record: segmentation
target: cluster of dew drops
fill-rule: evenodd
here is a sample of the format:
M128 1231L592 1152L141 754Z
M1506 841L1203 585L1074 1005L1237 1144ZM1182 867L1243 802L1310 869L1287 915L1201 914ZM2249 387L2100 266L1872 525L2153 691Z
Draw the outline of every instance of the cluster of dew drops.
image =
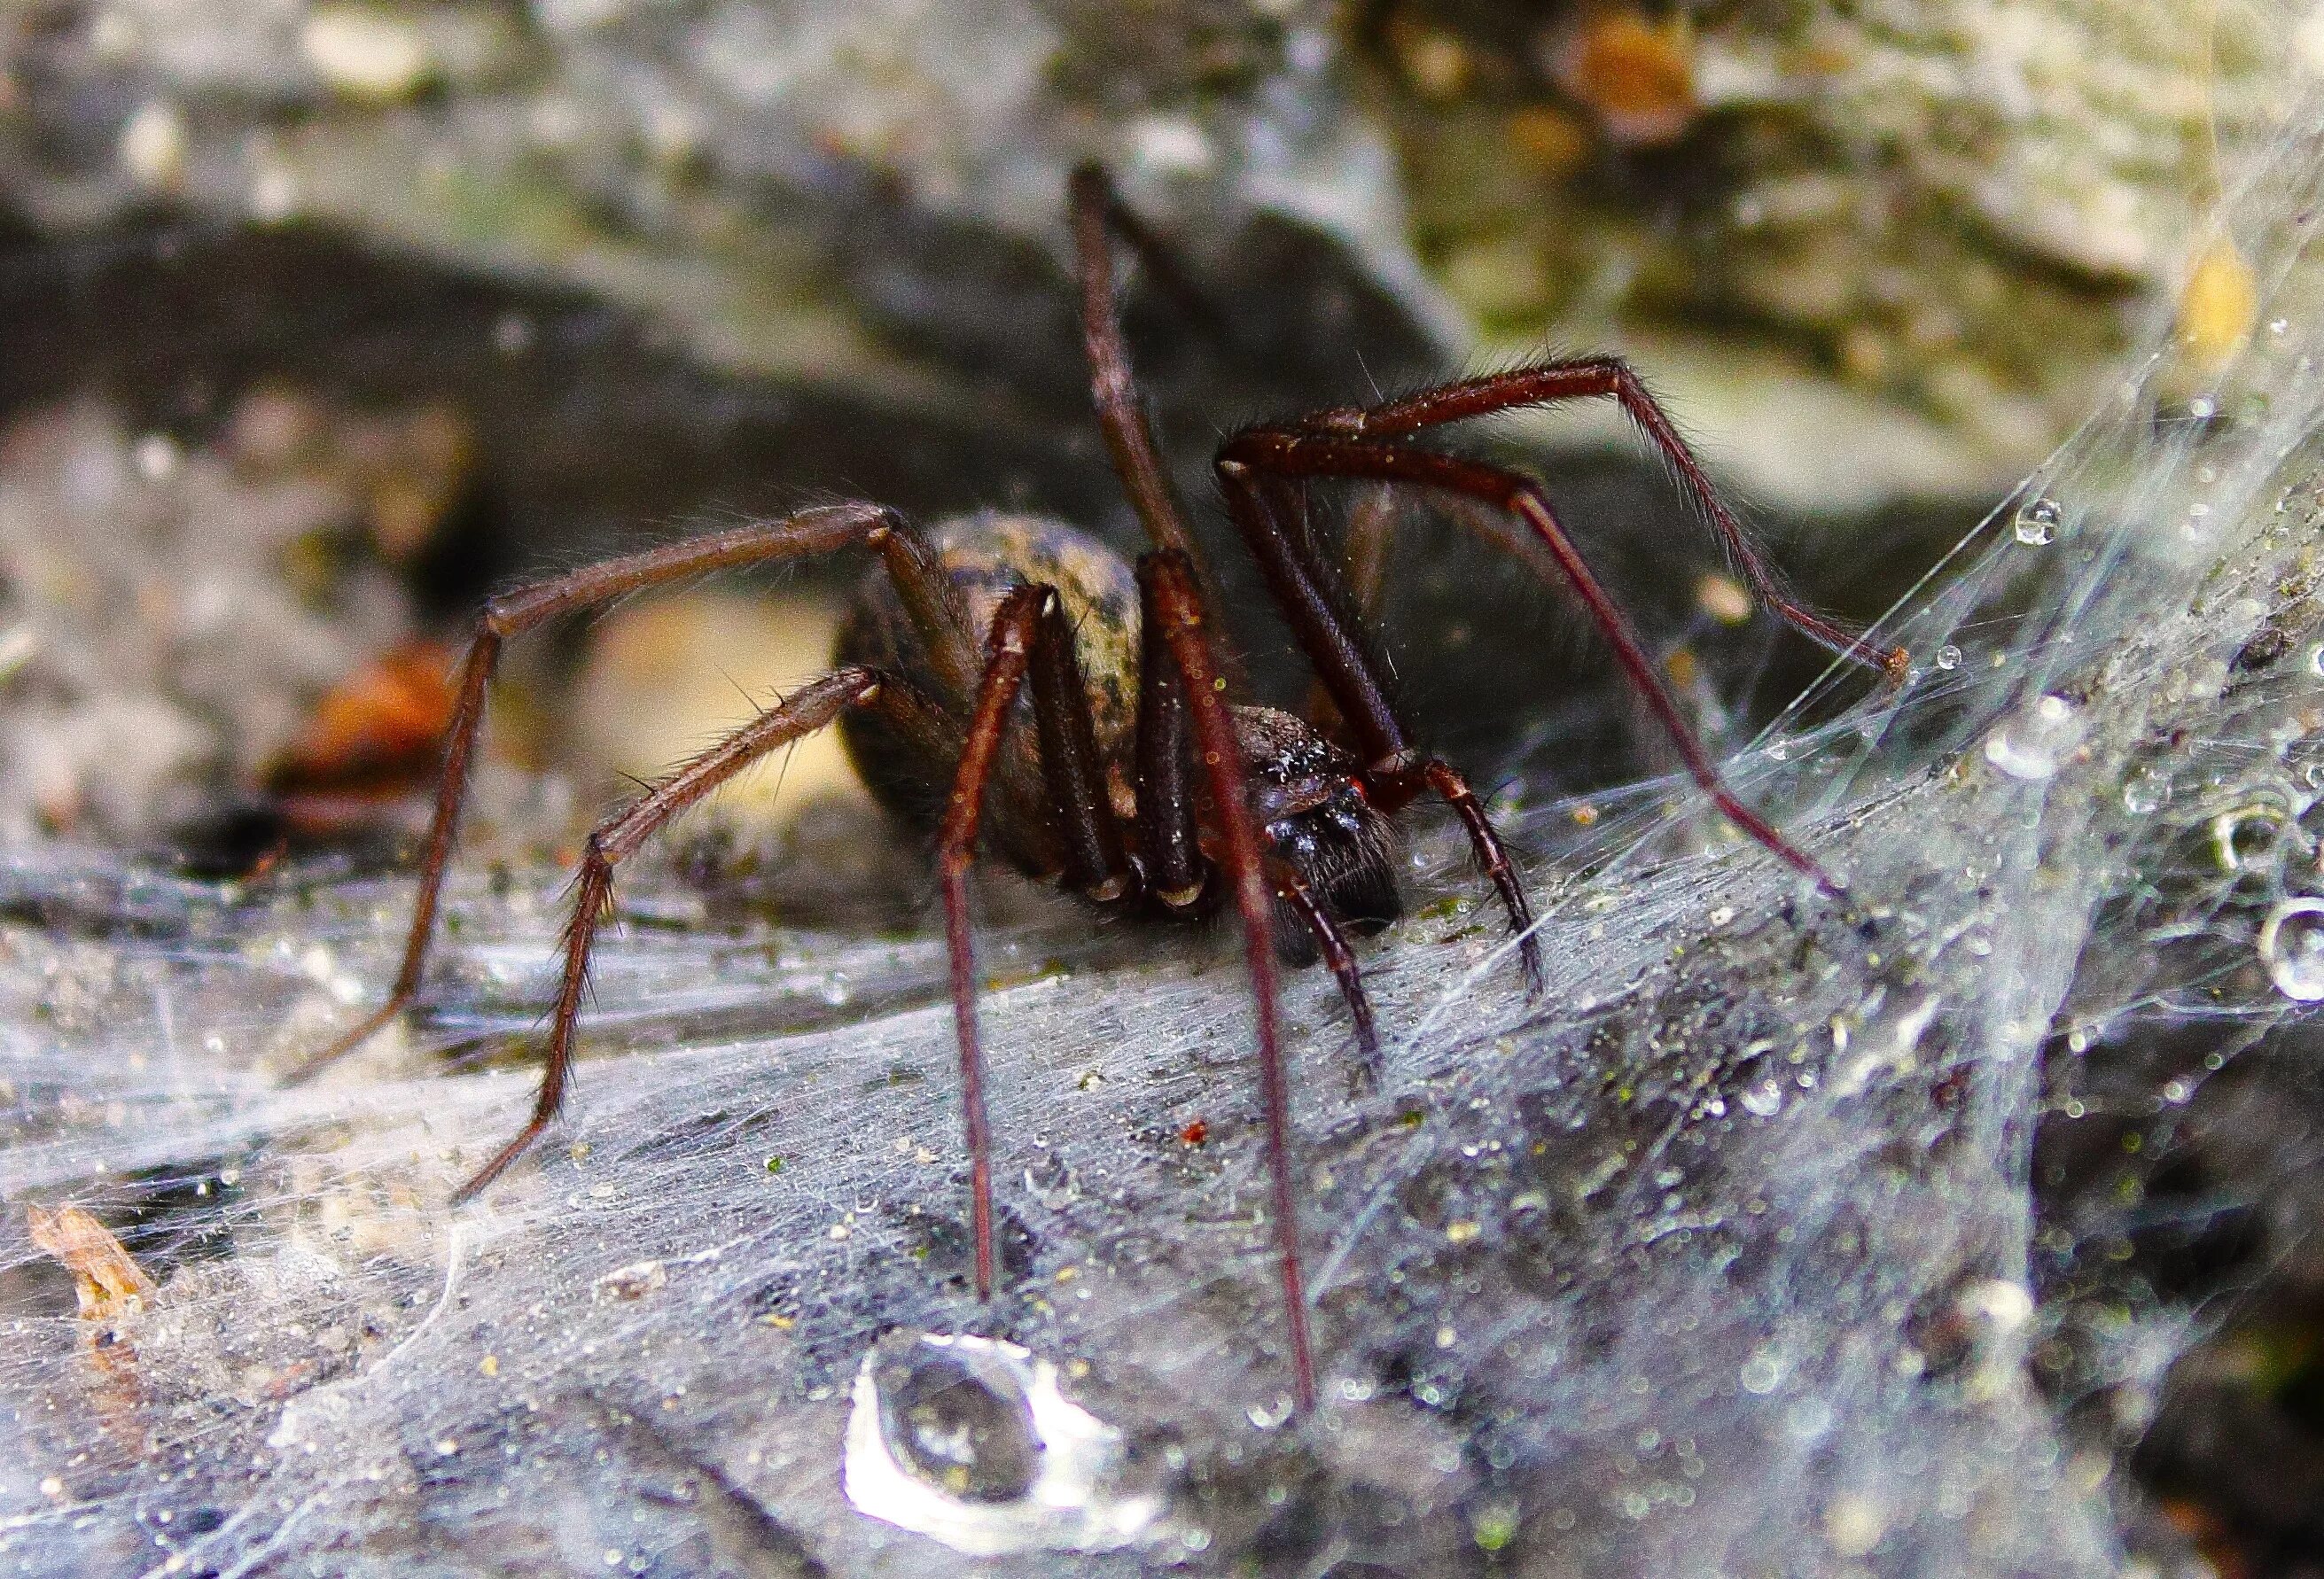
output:
M2209 846L2223 876L2239 885L2255 881L2266 886L2273 903L2257 926L2254 947L2270 982L2283 996L2300 1003L2324 1002L2324 837L2310 826L2324 818L2324 758L2308 763L2300 775L2306 792L2269 785L2256 786L2209 820ZM2080 720L2070 700L2045 693L1991 732L1982 748L1988 763L2009 776L2030 780L2048 779L2081 739ZM2037 494L2020 504L2011 522L2015 543L2038 549L2054 542L2065 513L2057 499ZM2120 789L2124 810L2143 817L2163 809L2172 794L2169 775L2153 767L2134 770ZM2308 648L2302 675L2310 684L2324 681L2324 643ZM1948 643L1933 654L1933 667L1950 672L1962 664L1961 648Z
M2273 786L2262 786L2210 819L2209 844L2220 870L2233 877L2250 875L2264 885L2273 901L2258 926L2255 948L2271 983L2284 996L2301 1004L2324 1001L2324 897L2310 890L2324 888L2324 844L2311 826L2324 818L2324 795L2289 793ZM2301 776L2313 788L2324 788L2324 762L2310 763ZM2310 671L2324 677L2324 646L2310 650ZM2132 803L2133 787L2126 785L2126 804Z

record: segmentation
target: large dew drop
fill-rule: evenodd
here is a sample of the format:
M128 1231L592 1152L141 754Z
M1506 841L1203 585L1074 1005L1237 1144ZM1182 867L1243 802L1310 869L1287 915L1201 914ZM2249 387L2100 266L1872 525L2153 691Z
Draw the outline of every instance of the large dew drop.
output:
M1121 1433L1063 1396L1055 1365L1014 1345L973 1335L891 1333L865 1355L854 1384L842 1471L844 1492L857 1510L974 1556L1107 1550L1135 1543L1162 1511L1163 1498L1132 1473Z

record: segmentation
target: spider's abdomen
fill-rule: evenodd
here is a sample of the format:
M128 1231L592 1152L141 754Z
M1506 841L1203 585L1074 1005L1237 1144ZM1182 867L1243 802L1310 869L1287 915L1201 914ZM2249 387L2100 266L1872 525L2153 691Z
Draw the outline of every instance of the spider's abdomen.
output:
M1137 717L1140 626L1138 586L1130 564L1096 538L1065 523L1040 517L987 511L943 522L926 535L942 566L966 647L981 666L988 631L1001 599L1015 586L1042 583L1055 587L1072 629L1099 749L1117 783L1116 800L1128 796ZM875 711L857 711L842 717L842 738L866 785L884 806L913 822L933 823L940 813L956 761L936 742L901 740ZM861 584L840 629L835 661L899 674L964 721L973 699L948 693L889 577L875 566ZM1037 752L1029 695L1019 694L1010 750ZM1032 817L991 819L993 831L1016 830L1021 840L1051 820L1034 807ZM1025 849L1011 851L1022 866L1044 867L1050 851ZM1000 787L1036 782L1038 775L1002 773Z

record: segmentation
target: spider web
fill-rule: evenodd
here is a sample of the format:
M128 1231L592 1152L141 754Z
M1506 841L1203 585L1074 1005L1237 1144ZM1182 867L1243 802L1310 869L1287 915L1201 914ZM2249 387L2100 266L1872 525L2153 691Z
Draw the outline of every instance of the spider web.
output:
M1695 798L1668 783L1597 798L1589 862L1534 869L1550 991L1529 1004L1495 921L1441 831L1415 844L1416 889L1447 895L1365 956L1388 1061L1379 1094L1346 1095L1339 1009L1322 972L1288 984L1323 1409L1289 1426L1243 988L1230 950L1154 950L1063 919L1013 925L983 941L1007 1276L989 1307L965 1293L964 1199L940 943L754 927L706 940L699 895L650 865L626 882L570 1114L540 1155L465 1212L444 1195L518 1120L532 1074L507 1060L447 1076L434 1052L530 1027L561 912L546 867L496 886L472 860L454 886L437 1016L305 1088L272 1075L391 974L407 885L313 878L240 893L53 846L11 858L8 904L46 923L9 932L7 1200L106 1203L143 1216L158 1292L99 1335L11 1214L0 1556L23 1572L551 1571L917 1573L956 1558L925 1529L929 1498L1041 1572L1238 1562L1442 1572L1489 1554L1591 1573L2117 1571L2135 1505L2116 1447L2198 1324L2193 1304L2090 1280L2080 1253L2129 1229L2105 1199L2040 1196L2035 1121L2103 1106L2196 1110L2252 1060L2300 1057L2301 1005L2324 996L2324 922L2313 836L2319 656L2315 216L2324 206L2324 120L2310 93L2218 211L2260 296L2249 344L2197 399L2173 392L2170 330L2071 441L1882 628L1922 660L1905 690L1842 704L1833 675L1731 771L1851 886L1849 908L1822 903L1748 842L1672 850ZM1100 1428L1089 1458L1014 1474L1041 1365ZM894 1400L968 1365L977 1427L945 1437ZM923 1494L882 1505L849 1444L857 1408ZM1024 1352L923 1345L919 1333L1004 1339Z

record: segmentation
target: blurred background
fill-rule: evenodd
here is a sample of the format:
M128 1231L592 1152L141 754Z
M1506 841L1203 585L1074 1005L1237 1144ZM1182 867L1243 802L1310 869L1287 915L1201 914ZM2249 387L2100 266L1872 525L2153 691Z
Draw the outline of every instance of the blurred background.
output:
M1207 538L1207 453L1240 420L1541 353L1618 349L1637 359L1814 598L1861 619L1879 611L2081 418L2142 326L2182 307L2218 353L2246 330L2252 289L2202 225L2219 151L2267 113L2261 21L2163 4L2082 14L2018 6L1326 5L498 4L397 5L131 0L14 9L0 109L0 408L5 414L10 766L0 771L0 827L148 840L216 822L220 787L302 792L301 816L335 822L337 792L428 757L438 649L487 586L816 498L872 496L927 519L988 504L1047 511L1133 544L1090 422L1065 287L1059 194L1074 159L1102 158L1211 289L1227 332L1204 335L1132 289L1138 360ZM624 611L515 660L494 750L593 775L650 772L735 712L735 695L818 666L842 566L785 598L715 588ZM1441 716L1447 748L1508 749L1528 724L1586 734L1606 695L1492 685L1508 665L1435 661L1489 629L1500 655L1554 616L1452 532L1424 532L1392 620L1416 715ZM1558 477L1560 501L1666 646L1718 630L1717 556L1609 407L1501 425ZM1758 631L1710 648L1727 704L1787 699L1813 666ZM829 756L795 766L792 792L835 782Z

